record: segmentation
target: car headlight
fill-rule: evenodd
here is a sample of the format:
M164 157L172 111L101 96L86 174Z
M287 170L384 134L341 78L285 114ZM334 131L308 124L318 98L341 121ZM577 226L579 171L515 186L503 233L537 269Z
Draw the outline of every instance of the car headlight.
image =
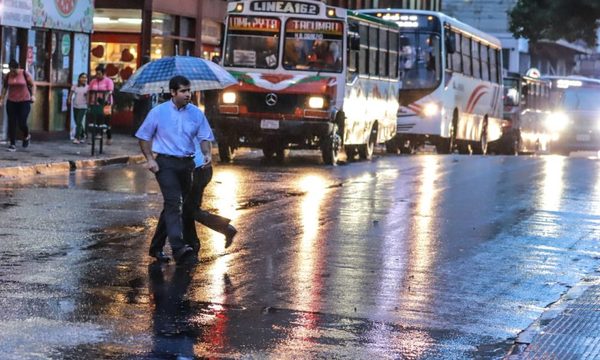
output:
M546 120L546 125L549 130L556 133L564 130L568 125L570 121L569 117L564 113L559 112L550 114Z
M325 104L324 98L320 96L313 96L309 98L308 102L308 106L311 108L316 109L320 109L324 107L324 102Z
M235 92L224 92L222 95L222 100L224 104L233 104L236 102L237 98L237 96Z
M427 117L432 117L438 114L440 110L440 107L435 103L427 103L423 108L422 113Z

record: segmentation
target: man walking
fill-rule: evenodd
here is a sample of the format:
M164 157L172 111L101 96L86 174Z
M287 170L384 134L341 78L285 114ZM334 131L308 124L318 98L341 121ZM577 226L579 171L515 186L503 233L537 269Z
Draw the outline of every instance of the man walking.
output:
M197 143L195 157L195 166L191 188L185 199L183 207L184 211L183 220L183 238L185 243L193 249L195 254L198 255L200 248L200 242L196 230L194 220L225 236L225 249L230 248L237 231L230 223L231 219L203 210L201 207L204 190L211 180L213 173L211 162L204 159L205 154ZM165 216L161 213L158 224L149 249L149 255L162 262L166 262L170 260L162 251L166 241L167 235L165 220Z
M212 132L204 115L200 109L190 103L191 97L190 81L185 76L174 76L169 83L171 100L157 106L151 110L136 134L142 151L147 160L147 168L154 173L159 184L164 201L164 207L161 215L164 219L167 234L175 260L178 264L185 262L188 257L195 251L183 241L183 211L182 206L191 185L191 178L194 167L195 143L199 144L206 165L210 164L210 142L212 138ZM152 155L156 152L156 158Z

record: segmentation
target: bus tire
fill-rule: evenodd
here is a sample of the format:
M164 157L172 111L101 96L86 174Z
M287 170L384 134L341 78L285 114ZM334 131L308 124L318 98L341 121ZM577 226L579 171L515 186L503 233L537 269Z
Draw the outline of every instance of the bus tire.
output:
M391 154L396 154L396 155L400 153L400 148L398 138L398 136L396 136L391 139L385 142L386 153Z
M323 162L327 165L335 165L337 162L340 146L341 140L337 132L337 126L331 135L325 137L321 139L320 150L321 150Z
M362 160L371 160L374 151L375 143L377 139L377 127L375 124L372 129L368 140L366 144L364 144L358 145L358 150L359 158Z
M347 161L352 161L356 158L357 152L357 147L354 145L345 145L344 148L345 154L346 152Z
M450 125L449 132L449 139L441 138L436 145L436 150L438 154L452 154L457 148L457 135L458 117L458 113L455 109L453 116L452 121Z
M482 129L480 139L480 141L472 146L472 153L474 154L487 155L488 149L488 141L487 137L488 127L488 121L487 116L485 116L483 122Z
M233 147L228 144L225 140L223 140L218 142L218 149L220 160L221 162L228 163L232 161L234 152Z

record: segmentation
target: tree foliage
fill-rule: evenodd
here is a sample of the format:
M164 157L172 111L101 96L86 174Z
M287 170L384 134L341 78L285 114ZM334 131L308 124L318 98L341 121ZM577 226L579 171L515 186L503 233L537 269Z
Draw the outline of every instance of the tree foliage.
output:
M516 38L523 37L535 42L544 39L554 40L563 39L570 41L582 40L591 46L595 46L597 39L596 32L600 18L600 0L518 0L516 5L509 13L511 31Z

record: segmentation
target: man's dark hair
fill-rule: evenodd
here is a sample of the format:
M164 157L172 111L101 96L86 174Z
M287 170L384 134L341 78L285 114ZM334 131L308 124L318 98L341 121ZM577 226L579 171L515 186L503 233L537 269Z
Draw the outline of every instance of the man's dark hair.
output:
M184 76L178 75L173 77L172 77L169 82L169 89L173 91L177 91L182 86L190 86L191 84L190 80Z
M105 73L105 69L104 65L100 64L97 67L96 65L95 71L98 72L102 72L103 74Z

